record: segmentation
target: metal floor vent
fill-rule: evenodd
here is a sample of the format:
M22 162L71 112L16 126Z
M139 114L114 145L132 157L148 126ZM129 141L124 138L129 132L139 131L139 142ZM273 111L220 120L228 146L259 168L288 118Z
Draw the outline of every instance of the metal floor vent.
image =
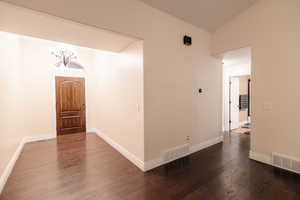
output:
M291 157L275 153L273 153L272 156L272 162L273 166L280 168L300 174L300 160L294 159L296 158L291 158Z
M170 162L188 155L190 152L190 145L188 144L184 144L186 145L179 146L168 150L163 153L163 158L165 162Z

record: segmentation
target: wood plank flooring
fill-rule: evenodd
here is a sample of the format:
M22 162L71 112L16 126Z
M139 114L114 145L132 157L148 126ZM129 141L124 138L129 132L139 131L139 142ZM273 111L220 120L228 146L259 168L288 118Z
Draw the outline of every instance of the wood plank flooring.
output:
M125 158L94 134L76 134L63 136L55 140L51 140L26 144L22 153L0 197L1 200L129 200L166 200L170 199L199 200L221 200L225 199L240 200L279 200L300 199L300 179L298 175L287 173L248 159L249 147L249 135L234 134L230 137L226 136L223 144L218 144L199 152L193 154L187 159L169 164L146 173L142 172Z

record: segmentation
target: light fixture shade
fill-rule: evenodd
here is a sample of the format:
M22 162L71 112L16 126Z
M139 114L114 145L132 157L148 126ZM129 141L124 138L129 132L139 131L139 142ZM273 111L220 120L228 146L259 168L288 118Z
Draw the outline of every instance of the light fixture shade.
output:
M73 61L69 62L66 66L67 68L77 70L84 70L84 67L80 64L78 62Z
M52 52L52 56L53 55L60 60L55 65L56 67L61 69L63 68L73 70L78 70L83 71L84 69L84 67L79 63L72 60L77 59L77 56L75 56L75 53L67 49L64 50L59 50L56 52Z

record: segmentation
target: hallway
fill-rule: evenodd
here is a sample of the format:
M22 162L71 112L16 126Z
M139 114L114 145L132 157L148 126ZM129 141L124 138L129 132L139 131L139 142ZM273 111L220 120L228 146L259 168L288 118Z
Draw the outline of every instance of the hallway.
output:
M275 170L268 166L248 159L249 145L249 135L239 134L232 133L231 138L225 134L225 142L193 154L184 162L177 164L169 165L144 173L106 143L95 134L77 134L61 136L56 140L51 140L26 144L10 178L0 198L2 200L48 200L52 199L59 200L94 200L98 199L117 200L126 199L135 200L146 199L150 200L159 199L198 199L203 199L207 200L214 199L300 199L300 180L299 176L289 174L281 171Z

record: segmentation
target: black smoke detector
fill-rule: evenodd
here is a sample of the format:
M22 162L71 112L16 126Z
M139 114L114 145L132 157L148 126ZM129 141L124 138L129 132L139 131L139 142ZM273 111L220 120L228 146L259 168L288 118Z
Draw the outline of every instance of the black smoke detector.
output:
M185 35L183 39L184 45L190 46L191 44L192 46L192 38L189 36Z

